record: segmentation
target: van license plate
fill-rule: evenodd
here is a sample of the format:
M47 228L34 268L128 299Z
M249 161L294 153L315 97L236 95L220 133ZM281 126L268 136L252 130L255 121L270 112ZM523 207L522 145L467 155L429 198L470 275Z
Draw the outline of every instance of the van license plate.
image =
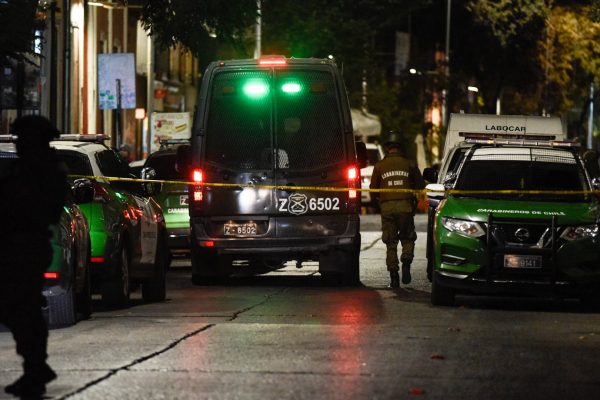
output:
M514 269L520 269L524 268L529 269L531 268L536 269L542 268L542 256L532 255L504 255L504 267Z
M253 222L249 223L245 223L241 224L233 223L224 223L224 235L233 236L253 236L257 235L257 224Z

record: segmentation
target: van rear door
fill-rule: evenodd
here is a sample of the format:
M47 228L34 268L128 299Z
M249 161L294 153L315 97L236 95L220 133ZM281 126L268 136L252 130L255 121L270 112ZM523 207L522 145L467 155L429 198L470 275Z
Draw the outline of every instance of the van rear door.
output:
M225 186L207 186L204 193L203 204L203 215L208 216L236 216L236 220L243 220L245 216L276 214L276 203L272 189L257 189L241 186L254 185L275 185L273 166L271 155L274 147L272 130L273 112L273 98L271 87L272 71L255 69L232 70L226 69L215 74L213 78L208 103L205 138L203 144L203 169L205 182L227 185Z
M276 185L281 186L327 187L348 188L348 169L355 166L348 163L349 156L345 141L341 109L343 105L332 68L297 66L288 65L288 68L275 70L274 80L275 124L275 154L277 158L274 167ZM280 190L276 192L278 216L299 215L337 214L347 212L348 204L348 191L325 191L296 189Z

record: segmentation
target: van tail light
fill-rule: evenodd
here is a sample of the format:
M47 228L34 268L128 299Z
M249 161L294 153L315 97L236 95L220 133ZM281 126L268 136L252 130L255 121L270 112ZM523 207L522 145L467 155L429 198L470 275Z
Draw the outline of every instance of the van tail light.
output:
M203 199L203 192L202 185L204 181L204 174L202 170L198 168L192 169L192 181L196 184L193 188L192 194L191 198L193 202L201 202Z
M45 272L44 274L44 278L47 279L58 279L60 276L58 272Z
M107 203L110 201L110 195L108 192L102 185L95 181L92 181L92 186L94 190L94 199L93 197L94 202L98 202Z
M355 166L350 166L347 170L347 174L346 172L348 183L348 189L357 189L360 182L360 170ZM357 190L349 190L349 199L355 199L358 197Z
M200 169L197 168L192 170L192 181L198 184L202 184L203 182L203 171Z

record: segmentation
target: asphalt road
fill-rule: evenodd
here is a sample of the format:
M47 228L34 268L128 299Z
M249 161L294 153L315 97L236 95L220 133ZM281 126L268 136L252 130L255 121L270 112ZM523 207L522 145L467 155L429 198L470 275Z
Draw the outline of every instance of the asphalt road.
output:
M429 302L430 286L425 277L424 234L418 236L413 283L396 290L387 289L388 277L384 265L384 248L377 230L378 216L365 216L362 224L361 288L339 288L323 285L313 263L298 270L292 264L282 271L258 277L233 279L229 286L197 287L191 286L188 260L178 260L169 274L168 302L144 305L136 292L130 308L119 310L97 309L91 319L69 328L51 330L48 360L60 377L48 386L48 397L56 399L468 399L594 399L600 392L600 313L586 312L574 301L458 297L457 307L432 307ZM8 332L0 330L0 385L5 386L20 375L20 360L14 353L14 344ZM418 230L423 231L422 216L418 219ZM0 393L0 399L12 398Z

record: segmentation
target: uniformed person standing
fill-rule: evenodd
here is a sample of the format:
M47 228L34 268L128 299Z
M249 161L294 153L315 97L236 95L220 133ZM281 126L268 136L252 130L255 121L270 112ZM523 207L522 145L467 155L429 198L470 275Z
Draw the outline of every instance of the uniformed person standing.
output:
M399 288L399 261L397 252L398 242L402 244L402 252L400 258L402 265L402 284L409 284L411 280L410 266L413 259L416 236L414 221L414 215L416 211L417 199L415 193L408 191L424 188L424 182L420 172L415 164L401 155L401 138L398 132L391 131L385 144L387 156L375 165L371 179L370 189L402 189L396 192L383 192L379 193L382 227L382 239L387 248L386 263L391 279L390 287Z
M42 295L43 275L52 260L49 225L59 223L68 188L65 174L60 170L54 150L49 147L50 140L57 136L58 132L47 119L39 116L25 116L14 121L11 133L17 136L16 148L19 159L0 177L0 269L3 285L0 295L0 322L9 328L15 340L17 353L23 357L24 374L16 381L5 388L6 392L24 398L39 398L45 391L45 385L57 376L46 362L48 329L41 310L45 300Z

